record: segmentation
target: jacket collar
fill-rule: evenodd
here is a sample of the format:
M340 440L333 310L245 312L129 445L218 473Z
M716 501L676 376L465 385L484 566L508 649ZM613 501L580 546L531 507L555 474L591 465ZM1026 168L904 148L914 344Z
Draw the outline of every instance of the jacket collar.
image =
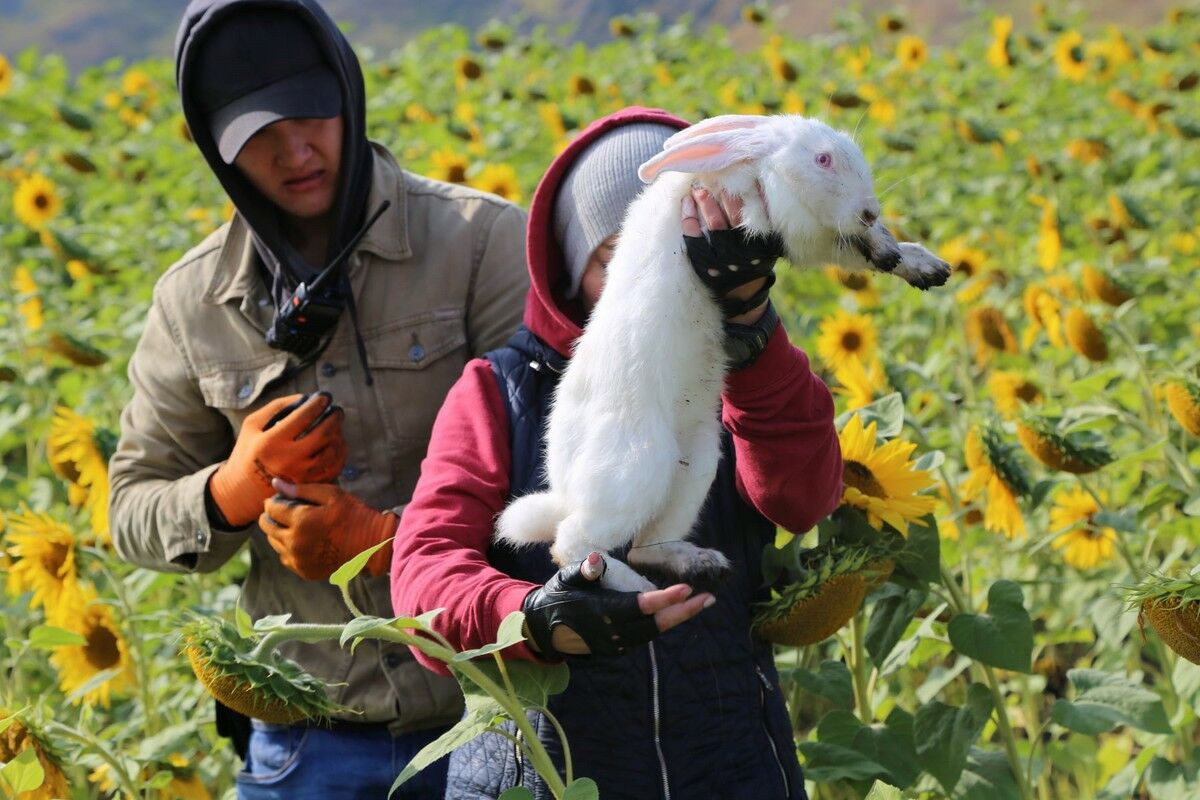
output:
M388 261L402 261L411 257L412 251L407 228L407 189L403 173L387 149L372 141L373 159L371 185L365 210L368 217L386 198L392 204L369 230L357 247L355 253L366 251ZM224 243L219 251L217 267L202 300L207 303L217 305L250 296L268 296L259 273L250 230L244 218L235 212ZM352 256L349 263L352 274L355 270L359 260Z

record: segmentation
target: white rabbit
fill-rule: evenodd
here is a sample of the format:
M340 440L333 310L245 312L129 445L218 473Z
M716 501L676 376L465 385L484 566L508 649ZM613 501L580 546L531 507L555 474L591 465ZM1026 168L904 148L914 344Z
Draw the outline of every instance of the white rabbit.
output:
M945 283L951 268L918 244L899 244L878 220L880 208L863 154L849 137L816 120L797 116L729 116L707 119L667 139L662 152L641 166L639 176L650 185L629 207L606 276L606 284L556 390L548 425L546 462L549 490L515 499L497 519L496 537L517 545L552 541L551 555L559 565L581 561L591 551L607 552L632 542L627 562L646 571L695 581L719 579L730 565L722 553L686 542L715 474L720 454L720 398L725 370L722 314L714 298L692 270L682 244L681 201L695 183L742 198L742 228L754 234L779 233L793 266L818 266L833 262L847 268L890 271L921 289ZM608 588L629 591L653 590L654 584L627 565L610 556L602 582Z

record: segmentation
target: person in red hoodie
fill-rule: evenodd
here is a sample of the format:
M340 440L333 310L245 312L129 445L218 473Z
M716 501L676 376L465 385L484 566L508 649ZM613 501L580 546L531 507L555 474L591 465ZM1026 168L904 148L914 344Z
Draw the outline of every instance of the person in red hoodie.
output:
M504 347L468 363L438 414L418 483L396 535L391 573L393 611L407 615L442 608L433 626L460 650L494 642L500 622L512 611L525 611L528 641L505 650L507 659L568 660L572 677L566 690L550 699L550 709L564 728L576 774L593 778L605 798L805 798L805 790L770 644L751 632L754 603L765 598L760 555L779 527L803 533L836 508L842 493L842 464L829 390L811 370L806 354L791 344L767 296L774 279L762 240L748 241L728 228L737 203L698 190L683 203L684 230L693 267L717 253L742 255L748 282L734 287L695 268L727 311L727 348L731 365L722 397L722 462L691 537L699 546L720 548L733 564L732 573L711 594L680 585L640 594L609 591L594 582L604 569L602 555L557 570L544 544L517 551L493 540L493 521L512 497L543 489L544 431L553 391L603 285L603 271L625 208L640 189L635 170L687 122L657 109L629 108L592 123L554 160L533 197L527 233L527 257L531 280L523 326ZM539 798L550 796L513 741L487 733L452 753L446 798L496 798L508 787L524 784ZM535 714L544 745L561 765L561 746L552 726ZM446 674L441 664L413 652L427 668Z

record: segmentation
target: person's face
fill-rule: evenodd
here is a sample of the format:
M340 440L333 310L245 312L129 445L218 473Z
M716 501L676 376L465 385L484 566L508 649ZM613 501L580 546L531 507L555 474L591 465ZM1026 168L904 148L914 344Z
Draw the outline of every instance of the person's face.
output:
M343 119L341 115L331 118L312 118L281 120L266 126L249 139L236 158L234 163L258 191L285 213L300 220L313 220L328 214L334 203L338 182L343 133Z
M598 300L604 287L607 265L611 260L618 236L614 233L601 242L591 254L583 272L580 283L579 294L585 309L590 312Z

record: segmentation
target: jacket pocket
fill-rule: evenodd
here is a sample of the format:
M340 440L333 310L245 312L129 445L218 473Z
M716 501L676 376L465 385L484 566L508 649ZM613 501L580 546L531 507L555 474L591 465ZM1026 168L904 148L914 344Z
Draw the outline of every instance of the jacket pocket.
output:
M269 357L248 362L244 365L225 367L220 371L199 377L198 384L206 406L229 411L242 411L257 403L270 384L282 375L287 367L288 353L280 352Z

